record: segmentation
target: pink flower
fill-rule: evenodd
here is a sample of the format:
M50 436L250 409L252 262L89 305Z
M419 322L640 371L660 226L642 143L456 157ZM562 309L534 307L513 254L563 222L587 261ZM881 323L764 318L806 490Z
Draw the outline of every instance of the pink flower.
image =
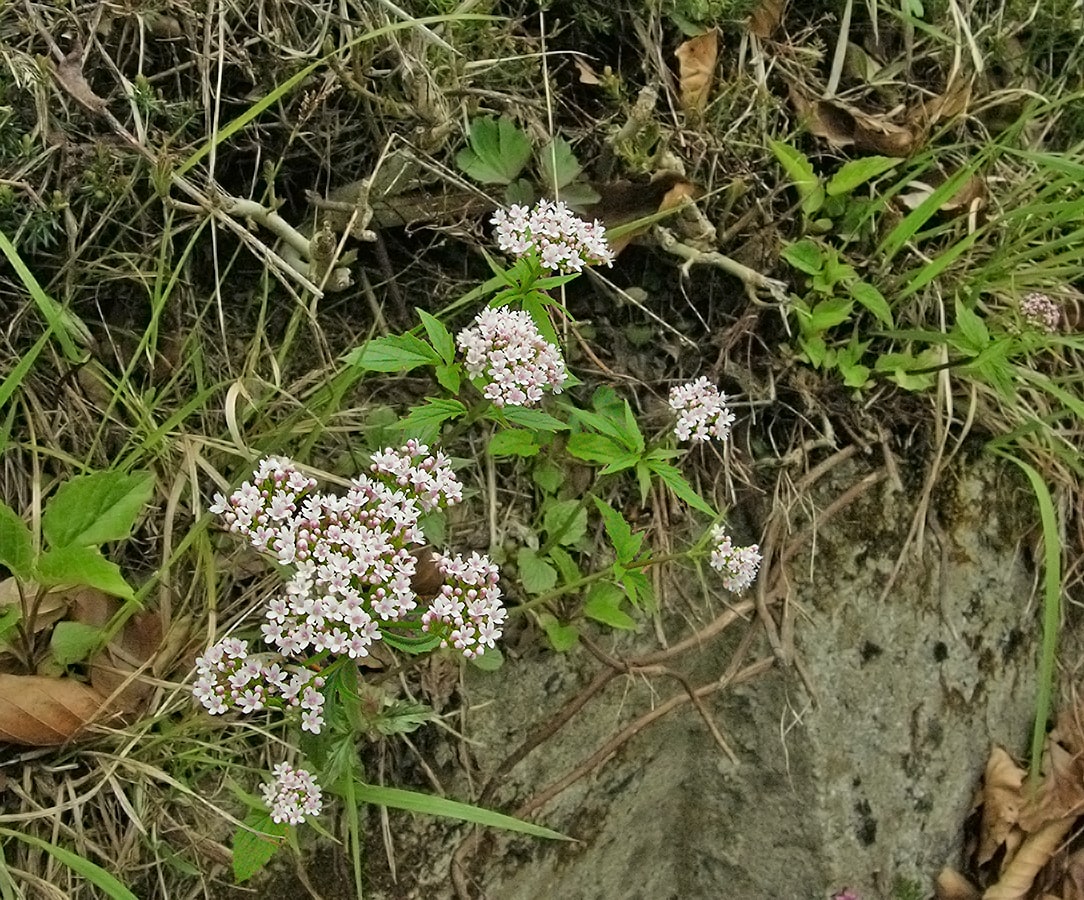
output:
M292 767L285 762L279 762L273 770L274 782L261 786L261 792L269 808L273 822L279 823L300 824L309 816L319 815L322 808L322 799L321 790L311 774L305 769Z
M499 248L518 257L533 253L543 268L564 273L579 273L585 265L612 265L614 257L606 239L604 227L596 220L591 224L579 218L561 201L541 200L532 211L521 205L514 205L508 210L500 210L491 218Z
M733 412L726 406L727 397L704 376L695 381L672 388L669 397L669 405L679 415L675 428L675 435L679 441L705 442L713 437L725 441L735 420Z
M723 574L723 583L725 588L734 593L741 593L751 585L756 577L762 557L756 544L745 547L735 547L724 526L716 524L712 531L712 540L715 545L711 553L710 565Z
M1048 333L1056 332L1060 323L1061 313L1060 307L1045 293L1033 292L1026 295L1020 303L1020 312L1027 323L1032 326Z
M452 646L468 658L478 656L494 645L501 634L501 626L507 615L501 599L498 567L486 557L474 552L469 558L440 555L434 557L438 570L445 579L445 583L422 617L423 631L437 631L442 637L441 647Z

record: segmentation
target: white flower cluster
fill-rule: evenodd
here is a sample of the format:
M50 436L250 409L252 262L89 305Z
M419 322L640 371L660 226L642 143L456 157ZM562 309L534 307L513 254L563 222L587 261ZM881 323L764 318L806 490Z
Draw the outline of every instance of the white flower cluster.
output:
M466 368L471 377L485 379L484 396L496 406L525 406L538 403L546 389L558 394L568 377L560 350L544 339L528 313L504 308L487 308L478 315L472 325L459 333L457 343L464 352Z
M273 768L274 782L261 786L261 792L271 812L272 820L277 823L301 824L307 816L318 816L322 808L321 790L310 773L302 768L294 768L285 762L280 762Z
M727 397L705 377L701 377L692 382L672 388L669 395L669 405L679 416L674 430L678 441L706 442L713 437L722 440L726 439L735 420L734 414L726 405Z
M752 584L756 577L762 557L758 545L754 544L746 547L735 547L732 542L723 525L715 525L712 531L712 540L715 545L712 550L709 564L723 575L723 584L726 589L734 593L742 593Z
M276 661L270 661L271 654L250 655L248 642L234 638L226 638L205 651L196 661L196 680L193 686L193 694L211 715L221 714L233 708L247 714L264 709L270 704L300 708L302 729L317 734L322 730L323 722L324 695L320 692L326 681L310 670L299 666L284 666Z
M435 621L447 626L442 630L446 635L442 640L441 647L452 646L469 658L475 657L492 647L501 633L501 625L507 614L501 602L498 567L476 552L466 559L459 555L453 558L443 555L436 556L434 562L446 581L422 617L422 629L428 632Z
M1058 329L1061 317L1061 311L1057 303L1044 293L1033 292L1026 295L1020 303L1020 312L1027 323L1048 333L1055 333Z
M520 258L533 250L540 264L546 269L563 273L581 272L585 265L612 265L614 257L605 236L605 229L598 220L589 223L576 216L564 202L542 200L532 210L522 205L514 205L508 210L498 210L491 219L500 249Z

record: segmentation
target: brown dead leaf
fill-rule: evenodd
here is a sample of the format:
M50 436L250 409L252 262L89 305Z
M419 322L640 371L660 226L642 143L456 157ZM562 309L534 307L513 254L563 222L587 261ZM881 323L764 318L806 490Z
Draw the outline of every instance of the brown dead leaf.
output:
M968 879L951 869L945 868L938 875L935 882L935 894L936 900L980 900L981 895L978 889L974 887Z
M897 124L886 117L870 114L838 101L809 100L798 87L791 85L790 98L799 114L806 120L811 133L827 140L835 147L854 147L859 150L889 156L906 157L918 149L924 136L915 126Z
M82 43L77 41L70 52L57 64L50 63L56 81L70 96L92 113L99 114L107 108L106 101L94 93L83 74Z
M700 196L701 188L672 172L660 172L649 183L617 182L593 184L600 197L600 201L584 208L586 216L599 219L610 229L674 208L679 202L679 196L687 196L694 199ZM646 232L651 225L644 225L636 230L622 235L610 241L611 250L617 255L637 236Z
M941 212L952 214L967 214L976 213L985 206L987 193L985 180L977 174L971 177L959 188L955 194L943 202L939 208ZM948 177L938 171L924 174L922 181L917 179L909 183L906 190L898 195L899 203L912 210L923 204Z
M769 39L779 26L783 18L788 0L762 0L747 19L747 25L751 33L762 39Z
M927 101L921 103L913 109L910 119L926 130L932 129L935 125L952 120L966 112L970 104L972 89L972 81L957 77L950 82L943 93Z
M132 617L103 650L90 661L90 682L94 689L112 700L116 706L129 713L134 712L146 703L154 689L152 684L142 679L139 673L146 670L154 660L162 644L162 621L158 612L145 612Z
M579 73L579 81L584 84L591 85L598 85L602 83L599 77L588 63L581 57L577 56L573 58L573 62Z
M991 860L1016 826L1023 803L1022 788L1026 772L1016 764L1002 747L994 747L987 764L982 791L983 807L977 861L981 866Z
M1059 821L1063 818L1072 818L1084 812L1084 759L1079 755L1074 755L1053 740L1048 740L1044 754L1043 767L1044 780L1034 800L1023 809L1019 819L1020 826L1028 832L1037 832L1051 822Z
M718 56L718 30L713 28L703 34L689 40L680 45L675 52L679 65L679 79L682 106L686 113L701 113L706 106L713 85L715 68Z
M84 684L73 679L0 674L0 741L32 746L54 746L82 736L90 723L103 721L107 716L103 706L105 699L101 694Z
M1025 900L1039 872L1052 857L1075 822L1075 816L1047 823L1043 828L1026 839L1010 862L1006 865L998 882L986 890L982 896L982 900Z

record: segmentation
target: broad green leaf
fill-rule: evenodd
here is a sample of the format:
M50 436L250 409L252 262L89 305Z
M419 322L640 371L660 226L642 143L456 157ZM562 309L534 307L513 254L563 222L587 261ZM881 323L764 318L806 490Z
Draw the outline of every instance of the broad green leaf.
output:
M50 586L63 584L84 585L97 588L113 596L128 600L134 599L134 592L124 579L118 566L105 558L97 548L74 545L47 550L37 559L36 570L37 579L44 585Z
M510 423L524 428L538 431L555 432L568 430L569 426L555 417L537 409L521 407L510 407L506 406L500 412L504 420Z
M490 454L496 457L514 456L529 457L537 455L540 449L535 432L524 429L504 429L494 434L490 440L487 449Z
M575 625L567 624L561 624L553 615L545 614L540 617L540 623L551 645L556 652L563 653L573 648L579 641L579 630Z
M563 583L570 584L579 580L584 576L578 565L569 552L560 546L554 546L549 549L549 559L557 568Z
M585 616L615 629L629 630L636 627L636 621L620 608L627 597L625 592L612 583L600 582L591 586L584 603L583 610Z
M866 282L858 281L851 284L848 289L852 297L868 310L881 322L888 328L894 327L891 310L887 301L877 288Z
M899 159L880 156L870 156L852 160L843 165L829 180L826 186L826 192L829 197L848 194L859 186L893 168L899 163Z
M150 498L154 487L154 476L149 472L140 471L129 474L117 471L106 471L77 476L62 485L46 505L42 518L42 531L51 549L57 549L69 546L95 546L108 541L121 540L128 537L137 517Z
M846 321L852 316L854 301L849 298L832 298L820 301L813 306L808 320L804 325L805 329L814 334L822 333L828 329Z
M233 836L233 872L236 883L242 883L262 870L282 845L282 838L287 834L288 826L284 823L275 823L268 812L254 810L247 815L244 821L248 827L263 834L254 833L247 828L238 827Z
M367 784L357 781L356 786L356 798L362 802L447 818L451 818L537 837L558 840L571 840L558 832L499 813L479 807L427 794L395 788Z
M423 443L431 443L438 438L443 423L466 414L466 407L458 400L435 398L427 398L426 403L414 409L400 421L399 427L405 436L415 438Z
M115 876L96 864L73 852L32 835L21 831L0 827L0 834L16 839L46 852L62 864L84 878L113 900L139 900L136 895L126 888Z
M33 558L33 540L30 530L16 512L0 501L0 563L8 567L14 575L24 582L30 580L32 574Z
M965 343L961 349L967 349L977 351L984 350L989 342L989 334L984 321L978 314L964 306L962 301L956 300L956 326Z
M468 147L456 155L456 164L464 173L478 181L487 184L509 184L517 178L530 158L531 146L528 137L506 118L496 121L490 118L478 118L471 123L468 139Z
M434 373L438 383L450 393L454 394L458 394L461 386L462 374L460 367L456 364L450 365L439 365L435 367Z
M546 507L543 516L543 529L549 541L568 546L575 544L586 534L588 516L586 507L577 499L550 502Z
M668 463L652 460L647 463L648 468L654 474L681 499L692 507L713 517L717 517L717 513L712 508L692 487L676 467Z
M85 660L93 649L103 640L103 630L99 627L91 626L81 622L69 621L60 621L54 628L50 642L50 647L57 662L64 667Z
M787 246L783 250L781 255L792 266L800 271L812 275L819 273L824 268L825 260L823 250L816 242L806 239Z
M797 189L802 202L802 210L806 216L813 216L823 204L825 196L823 188L808 159L796 149L779 141L770 140L770 146L774 154Z
M552 589L557 583L557 571L550 563L540 558L537 551L525 547L520 549L517 554L517 565L522 585L525 591L531 594L539 594Z
M542 182L551 193L570 184L579 176L583 169L572 150L571 146L564 138L558 137L545 145L537 154L537 159L542 178Z
M634 453L627 453L610 462L600 470L599 475L608 475L617 473L633 467L643 458L639 451Z
M20 607L17 605L10 605L0 611L0 643L4 642L8 633L18 624L22 616Z
M345 364L368 371L392 373L409 371L420 366L441 364L442 360L430 344L411 334L377 337L346 355Z
M424 310L417 309L419 315L433 348L446 364L452 364L454 360L455 350L454 338L443 323Z
M601 200L601 195L589 183L582 181L577 181L560 187L559 198L574 209L582 209L597 203Z
M472 665L480 670L489 672L496 671L502 667L504 662L504 658L499 648L494 647L486 650L483 654L469 659Z
M555 494L565 480L565 474L562 468L547 458L541 458L535 465L532 471L532 477L536 484L546 493Z
M566 450L572 456L590 462L607 464L622 458L627 454L626 449L611 438L604 435L581 432L570 435Z
M624 564L630 563L639 551L644 537L643 533L634 535L629 524L623 515L607 503L599 498L594 498L594 502L602 517L605 530L614 548L616 556L618 562Z

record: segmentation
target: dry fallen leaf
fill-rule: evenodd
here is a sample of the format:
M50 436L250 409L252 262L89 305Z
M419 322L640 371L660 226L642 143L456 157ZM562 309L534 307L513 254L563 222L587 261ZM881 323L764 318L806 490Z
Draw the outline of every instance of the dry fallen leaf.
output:
M994 747L986 767L982 792L983 806L977 861L981 865L991 860L1000 847L1005 844L1007 839L1017 824L1021 807L1023 803L1022 787L1026 772L1016 764L1005 750L1000 747Z
M980 900L981 895L978 889L974 887L968 879L953 870L945 868L938 874L935 884L935 894L936 900Z
M1065 818L1074 818L1084 812L1084 759L1071 753L1054 740L1048 740L1043 762L1044 780L1032 802L1025 807L1020 816L1020 824L1026 831L1035 832L1049 824Z
M610 229L659 213L675 207L683 197L697 198L701 192L697 186L673 172L660 172L648 184L628 182L597 183L593 185L600 196L600 201L584 208L585 216L599 219ZM615 255L620 253L635 237L646 232L651 225L646 225L612 239L609 244Z
M1051 822L1025 840L1013 858L1006 866L997 883L983 893L982 900L1025 900L1039 872L1052 857L1075 822L1075 816Z
M746 21L750 32L759 38L764 39L770 38L782 21L787 4L787 0L761 0L757 7L750 15Z
M713 85L714 73L718 55L718 30L713 28L703 34L689 40L680 45L675 52L679 65L679 79L682 106L686 113L701 113L706 106Z
M81 736L90 723L103 721L107 716L103 705L106 699L95 690L74 679L0 674L0 741L32 746L55 746Z
M589 64L580 57L577 56L573 58L573 62L579 73L579 79L580 83L591 85L599 85L601 80Z

